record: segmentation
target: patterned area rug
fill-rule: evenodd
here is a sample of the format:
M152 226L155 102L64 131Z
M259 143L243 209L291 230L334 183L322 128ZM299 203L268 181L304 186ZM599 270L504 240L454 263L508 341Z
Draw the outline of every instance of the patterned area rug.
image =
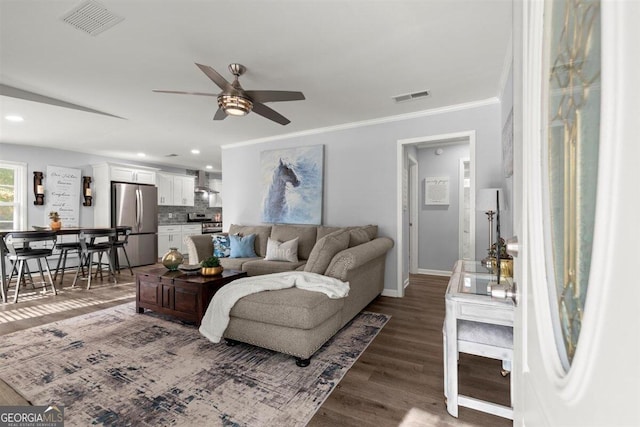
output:
M385 314L361 313L318 351L307 368L298 368L292 357L245 344L229 347L225 343L213 344L199 334L196 327L153 314L136 314L134 302L0 337L0 377L35 405L61 404L65 406L65 425L204 426L302 426L306 424L359 356L372 341L389 319Z

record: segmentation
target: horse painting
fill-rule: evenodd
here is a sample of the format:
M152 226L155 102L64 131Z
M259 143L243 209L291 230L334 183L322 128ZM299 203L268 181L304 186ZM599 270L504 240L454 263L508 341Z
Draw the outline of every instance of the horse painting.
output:
M260 164L261 198L260 202L262 210L261 215L263 223L293 224L322 224L323 184L323 174L324 154L322 145L309 146L261 151Z
M268 222L278 223L284 221L288 212L287 195L287 184L291 184L294 188L300 186L300 181L291 165L284 162L280 158L278 166L274 170L272 181L265 200L264 213L264 219Z

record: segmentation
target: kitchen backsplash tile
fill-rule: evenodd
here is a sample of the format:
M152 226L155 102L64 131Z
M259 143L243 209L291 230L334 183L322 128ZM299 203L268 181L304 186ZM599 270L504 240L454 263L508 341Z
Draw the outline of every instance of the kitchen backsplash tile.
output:
M208 199L203 197L200 193L196 193L195 202L195 206L191 207L181 206L158 206L158 221L159 225L173 224L178 223L187 223L187 214L192 212L199 213L209 213L211 214L222 213L222 208L212 208L208 207ZM169 214L173 214L171 218L169 218Z

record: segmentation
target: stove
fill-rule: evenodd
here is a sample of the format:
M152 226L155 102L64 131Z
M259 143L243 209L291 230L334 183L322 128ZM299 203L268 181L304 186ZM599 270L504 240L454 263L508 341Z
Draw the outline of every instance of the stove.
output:
M222 232L222 223L220 214L198 213L188 213L187 220L189 222L200 222L202 226L202 233L205 234L218 233Z
M222 222L202 222L202 233L205 234L217 233L221 233L223 229Z

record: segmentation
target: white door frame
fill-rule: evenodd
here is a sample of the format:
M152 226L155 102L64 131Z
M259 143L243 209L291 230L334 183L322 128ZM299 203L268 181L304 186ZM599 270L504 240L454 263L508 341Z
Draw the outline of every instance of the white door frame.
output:
M409 170L409 208L410 212L409 217L410 225L409 230L410 234L409 236L410 240L409 245L410 256L409 273L414 274L418 273L419 239L419 228L418 213L419 197L418 160L409 154L408 156Z
M417 144L433 142L441 140L463 139L468 139L469 146L470 172L470 202L471 206L475 206L475 157L476 134L475 130L465 131L397 140L396 158L397 182L396 212L397 224L396 234L397 238L397 278L396 297L404 297L404 280L403 261L405 256L403 248L403 185L404 163L405 152L406 146ZM475 248L475 215L470 224L470 231L473 242Z
M469 158L461 158L459 161L459 209L459 224L458 228L459 232L458 247L459 255L459 259L464 259L464 218L465 218L464 211L464 164L468 161L471 168L471 162ZM470 241L469 255L468 259L475 260L475 238L472 245ZM475 206L470 204L470 216L475 220L475 215L471 213L475 211ZM470 217L470 224L473 222Z

